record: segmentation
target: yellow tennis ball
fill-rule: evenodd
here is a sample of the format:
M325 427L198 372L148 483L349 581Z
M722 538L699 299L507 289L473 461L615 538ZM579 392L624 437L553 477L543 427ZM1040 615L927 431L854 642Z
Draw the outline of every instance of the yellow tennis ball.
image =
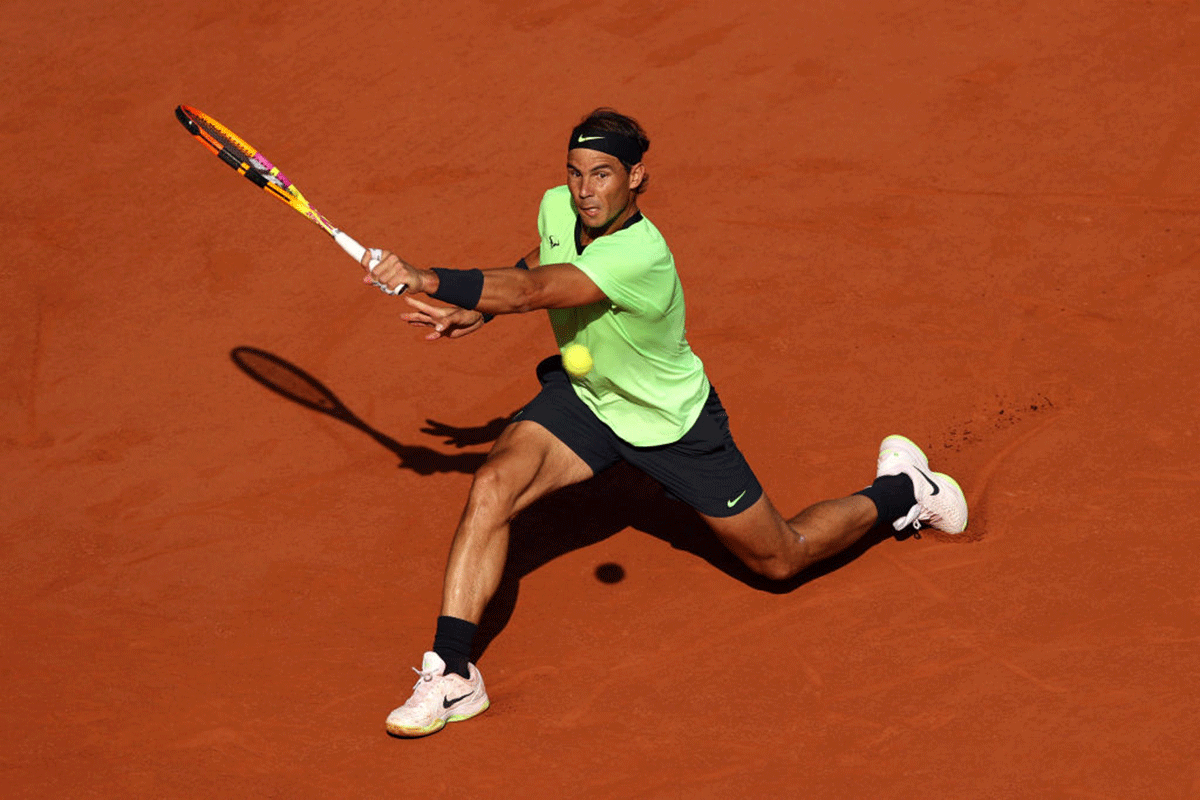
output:
M567 372L576 377L583 377L593 368L593 358L588 348L580 344L571 344L563 349L562 354L563 366Z

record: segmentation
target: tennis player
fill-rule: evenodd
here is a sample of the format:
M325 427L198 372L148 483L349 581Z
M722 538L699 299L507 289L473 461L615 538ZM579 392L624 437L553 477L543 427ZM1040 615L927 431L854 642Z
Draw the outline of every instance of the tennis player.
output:
M482 677L470 658L477 624L501 580L509 543L509 521L538 498L626 461L649 475L702 516L718 538L753 571L773 579L784 579L850 546L879 522L901 529L926 526L954 534L965 530L968 516L964 494L953 478L931 470L919 446L899 435L882 440L874 483L856 494L818 503L785 520L775 508L732 438L726 411L685 336L684 297L671 252L662 235L638 207L649 180L643 158L650 141L637 121L609 109L596 109L571 132L567 150L567 183L544 193L538 219L539 244L513 267L483 270L419 269L388 252L365 282L375 280L444 302L442 307L407 297L416 310L402 316L410 323L431 328L428 338L456 338L477 331L493 316L546 310L559 348L582 343L593 355L593 369L579 377L565 373L559 355L543 361L536 369L542 389L503 432L474 478L450 551L432 651L425 653L411 698L387 717L387 731L401 737L424 736L483 712L490 705Z

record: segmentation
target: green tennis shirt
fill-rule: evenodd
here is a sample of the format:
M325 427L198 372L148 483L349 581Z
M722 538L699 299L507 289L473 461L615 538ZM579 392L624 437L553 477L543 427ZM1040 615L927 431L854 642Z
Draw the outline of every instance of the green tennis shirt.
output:
M678 441L696 421L710 390L703 365L686 340L684 299L674 260L663 236L649 220L639 215L627 226L579 248L577 236L577 214L568 187L560 186L545 192L539 212L540 264L570 263L586 274L606 295L606 299L588 306L549 310L549 318L560 350L573 343L585 345L593 356L594 367L586 376L570 378L578 397L622 439L634 446L656 446Z

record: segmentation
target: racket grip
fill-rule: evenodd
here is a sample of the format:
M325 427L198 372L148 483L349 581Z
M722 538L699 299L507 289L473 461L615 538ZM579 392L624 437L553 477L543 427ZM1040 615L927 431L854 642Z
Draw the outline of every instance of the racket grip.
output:
M334 235L335 242L360 265L367 250L352 237L337 229ZM370 248L371 260L368 265L368 269L372 271L382 260L382 250L375 248ZM393 295L400 295L407 287L403 283L394 290L379 282L374 282L377 287L386 294Z
M361 264L362 259L366 252L366 248L361 245L349 235L339 230L334 233L334 240L344 251Z

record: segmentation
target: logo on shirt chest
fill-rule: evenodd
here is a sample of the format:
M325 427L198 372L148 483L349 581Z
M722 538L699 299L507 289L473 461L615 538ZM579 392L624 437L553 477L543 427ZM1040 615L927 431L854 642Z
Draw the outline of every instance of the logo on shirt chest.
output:
M555 248L559 246L560 242L553 236L551 235L547 237L551 248Z

